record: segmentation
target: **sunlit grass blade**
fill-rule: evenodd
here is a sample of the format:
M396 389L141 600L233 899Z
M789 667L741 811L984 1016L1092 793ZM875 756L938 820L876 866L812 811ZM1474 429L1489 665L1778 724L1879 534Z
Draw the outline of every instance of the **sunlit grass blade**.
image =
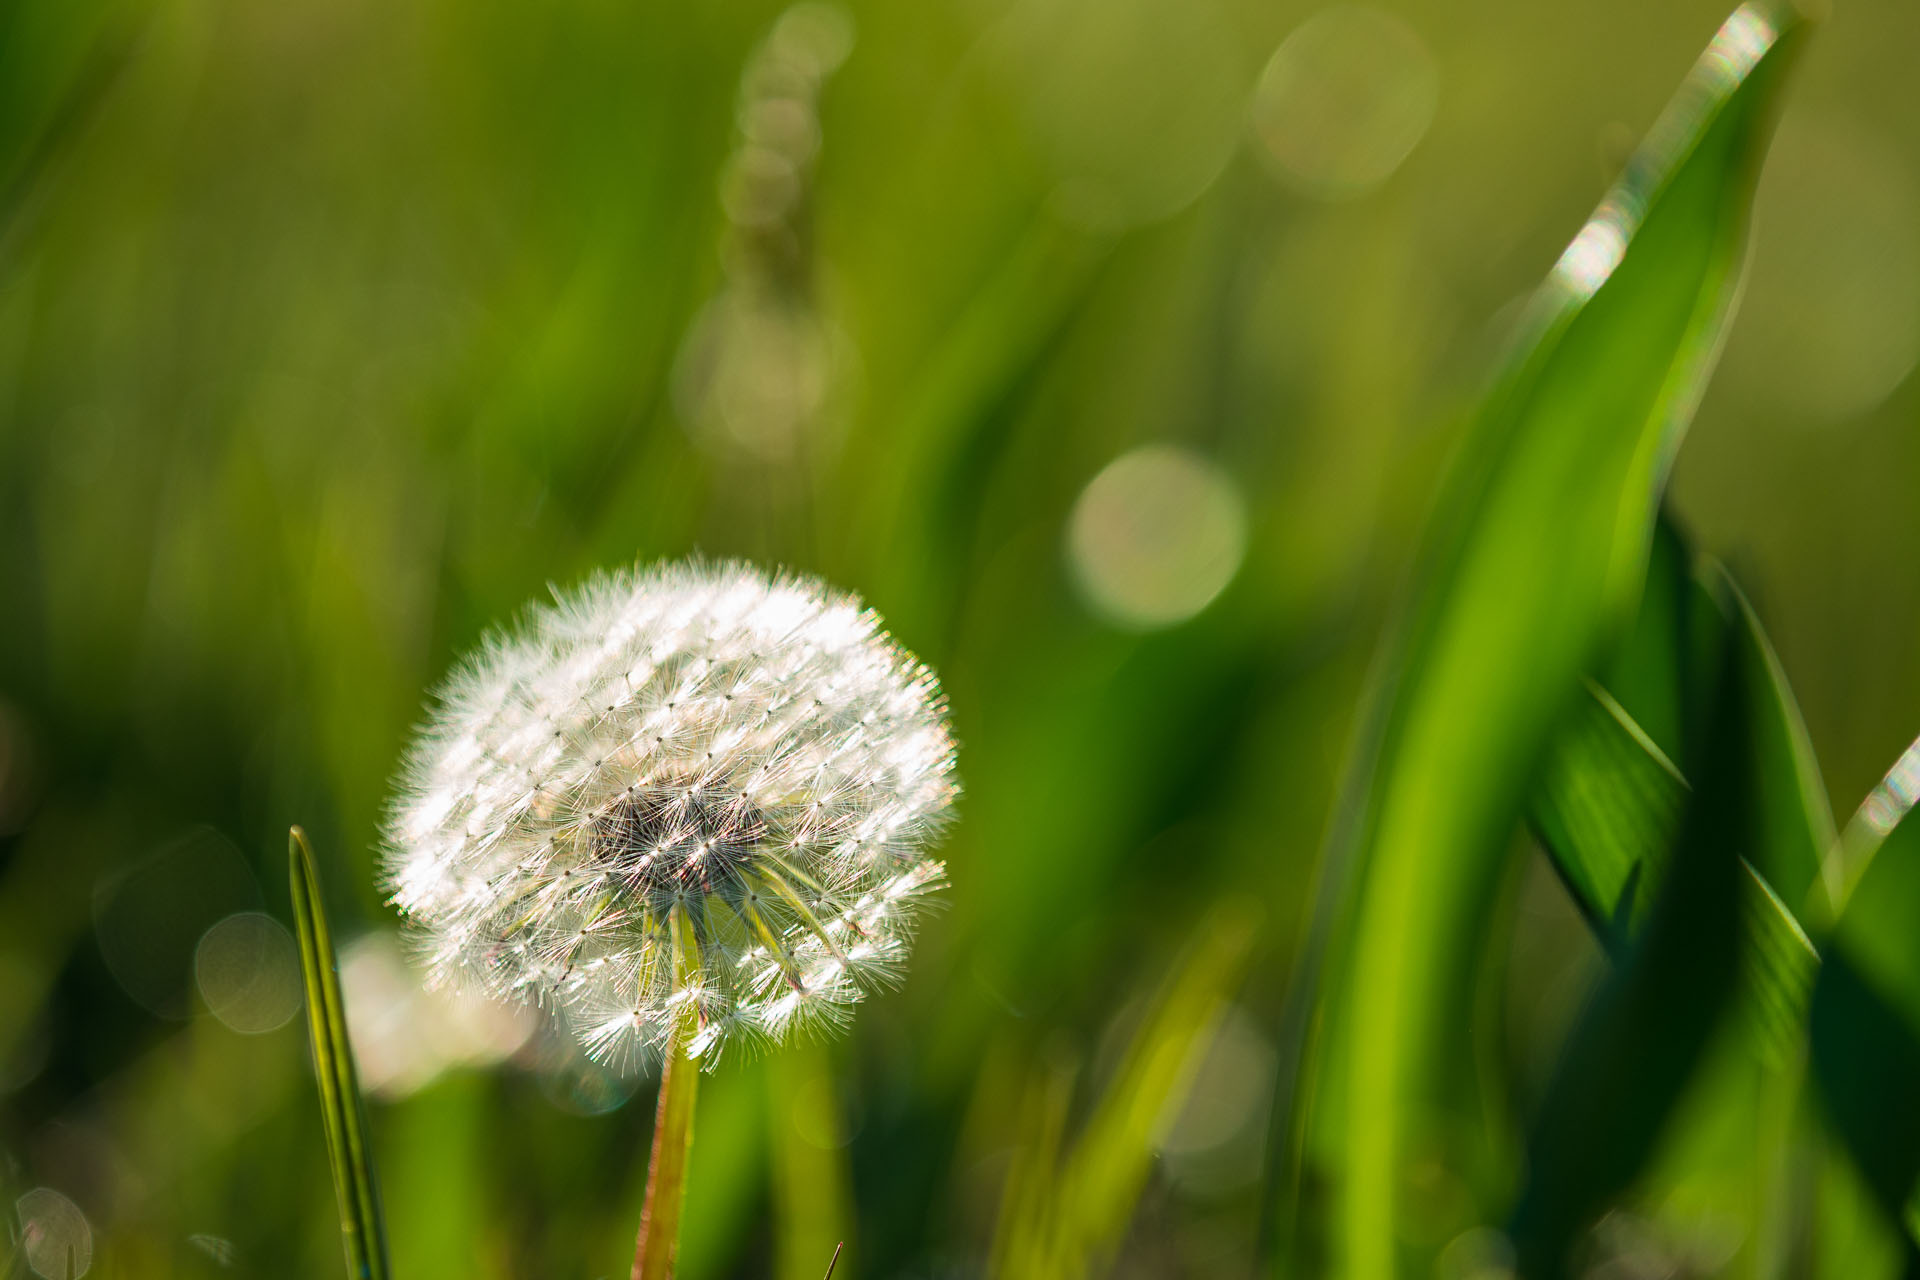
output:
M1056 1217L1057 1170L1076 1073L1075 1066L1056 1055L1042 1062L1029 1076L1019 1107L1019 1140L1004 1182L987 1275L1003 1280L1046 1276L1051 1268L1051 1225Z
M367 1139L367 1122L349 1038L335 952L321 898L313 853L302 828L292 827L289 842L291 900L299 944L315 1070L339 1208L349 1276L356 1280L384 1280L391 1275L381 1203Z
M1022 1126L1026 1140L1006 1183L991 1275L1027 1280L1065 1280L1098 1273L1117 1253L1169 1125L1176 1119L1243 970L1255 925L1248 909L1229 903L1210 912L1178 967L1158 995L1075 1142L1055 1165L1075 1073L1057 1061L1043 1066L1030 1086Z
M1543 1280L1562 1275L1575 1238L1638 1173L1651 1153L1669 1114L1707 1047L1719 1017L1737 989L1748 882L1741 856L1757 832L1756 779L1743 746L1752 718L1736 671L1728 669L1701 757L1692 762L1700 785L1689 796L1672 860L1645 927L1603 984L1564 1045L1555 1073L1530 1134L1527 1177L1510 1229L1522 1276Z
M1535 300L1526 335L1480 412L1443 492L1380 690L1372 740L1361 743L1350 776L1349 821L1329 845L1329 883L1352 876L1351 927L1317 1061L1326 1067L1313 1153L1337 1191L1335 1272L1383 1278L1401 1270L1401 1195L1418 1146L1435 1132L1425 1117L1457 1064L1473 957L1506 860L1507 838L1539 755L1638 593L1663 478L1718 351L1742 264L1751 197L1785 74L1804 22L1789 9L1745 5L1727 21L1619 183L1569 246Z
M1836 918L1845 910L1852 895L1888 836L1903 822L1920 797L1920 739L1913 742L1856 811L1822 863L1822 877L1832 918Z
M1243 969L1255 926L1248 909L1231 903L1217 908L1204 920L1179 968L1175 971L1065 1161L1057 1192L1055 1276L1081 1275L1108 1262L1116 1252L1143 1189L1161 1140L1177 1116Z

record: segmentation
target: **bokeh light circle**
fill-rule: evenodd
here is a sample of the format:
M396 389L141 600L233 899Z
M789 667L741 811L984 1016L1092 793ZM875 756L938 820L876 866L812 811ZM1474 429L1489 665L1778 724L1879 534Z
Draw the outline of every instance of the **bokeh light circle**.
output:
M1730 332L1724 375L1729 388L1753 407L1798 425L1817 426L1844 422L1873 411L1909 376L1920 356L1920 178L1898 144L1863 121L1836 114L1801 114L1784 121L1769 156L1755 208L1755 249L1738 322Z
M106 966L130 997L158 1016L183 1020L191 1015L197 951L204 934L222 919L260 906L260 892L243 855L231 841L212 828L199 826L102 878L95 886L92 905L96 939Z
M204 934L195 953L195 974L200 993L210 1012L227 1027L242 1034L263 1034L285 1025L301 1009L303 994L296 944L286 929L273 918L260 912L239 912L220 921Z
M1217 0L1034 0L1014 7L992 41L1002 69L1012 75L1038 150L1056 180L1052 208L1071 223L1113 231L1171 217L1194 202L1217 180L1237 146L1244 116L1247 76L1228 16Z
M62 1280L70 1276L76 1280L89 1272L93 1258L93 1241L91 1227L85 1215L72 1200L52 1188L38 1187L26 1192L16 1201L15 1208L22 1232L21 1251L32 1273L48 1280Z
M1252 103L1252 126L1264 153L1282 179L1310 194L1335 199L1361 194L1383 182L1407 159L1432 122L1438 98L1439 70L1423 39L1400 18L1370 7L1342 5L1321 11L1293 31L1276 50L1260 77Z
M1236 574L1246 547L1246 520L1243 500L1230 478L1215 464L1179 446L1155 445L1135 449L1111 463L1088 484L1073 508L1068 533L1068 553L1073 574L1086 600L1097 612L1119 625L1141 629L1163 627L1189 619L1214 599Z
M339 967L350 1036L355 1048L363 1087L380 1097L400 1098L420 1090L451 1069L490 1066L517 1054L535 1033L539 1022L532 1010L442 988L423 986L420 974L410 966L394 933L378 930L364 935L345 946Z

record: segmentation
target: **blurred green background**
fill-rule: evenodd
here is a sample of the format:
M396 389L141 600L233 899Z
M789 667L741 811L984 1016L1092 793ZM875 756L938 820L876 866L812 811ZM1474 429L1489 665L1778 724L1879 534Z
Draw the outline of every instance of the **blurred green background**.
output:
M841 1042L721 1067L703 1092L682 1274L816 1276L845 1237L844 1276L970 1276L985 1268L1037 1085L1060 1090L1069 1130L1094 1110L1167 973L1224 919L1259 924L1182 1103L1150 1121L1153 1161L1116 1265L1125 1276L1242 1275L1254 1260L1277 1023L1356 700L1438 473L1516 313L1722 18L1721 3L1303 5L1232 0L1022 0L716 5L23 0L0 13L0 1183L99 1276L338 1275L339 1241L287 934L285 827L314 833L345 966L399 1275L411 1278L625 1275L644 1175L651 1085L601 1073L522 1020L421 995L373 876L388 777L429 686L489 625L598 566L699 552L794 566L860 592L947 685L968 793L946 850L953 886L900 991L871 1001ZM1920 727L1916 357L1920 354L1920 9L1842 3L1811 49L1762 185L1747 298L1674 480L1673 506L1702 547L1730 561L1767 620L1844 814ZM1489 946L1493 1017L1476 1028L1491 1090L1524 1108L1599 961L1583 924L1535 857ZM1676 1214L1659 1185L1595 1243L1596 1269L1630 1254L1709 1274L1758 1228ZM1448 1182L1424 1200L1441 1241L1499 1210L1498 1189Z

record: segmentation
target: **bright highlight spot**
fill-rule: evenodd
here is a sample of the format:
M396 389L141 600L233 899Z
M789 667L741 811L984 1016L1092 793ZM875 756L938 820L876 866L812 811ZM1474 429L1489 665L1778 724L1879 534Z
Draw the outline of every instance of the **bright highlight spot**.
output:
M389 933L368 933L347 946L339 968L349 1027L363 1086L382 1097L397 1098L416 1092L448 1070L462 1066L484 1066L507 1058L524 1046L535 1030L535 1019L530 1009L497 1004L480 997L424 987Z
M1554 268L1554 275L1580 295L1590 295L1602 285L1624 257L1627 245L1626 214L1609 198L1569 244Z
M93 1243L90 1225L81 1210L67 1197L49 1188L42 1187L27 1191L16 1202L15 1209L22 1231L20 1247L28 1266L35 1275L51 1280L77 1279L89 1273L93 1257Z
M1242 498L1220 467L1180 447L1157 445L1136 449L1113 462L1090 482L1073 508L1068 535L1070 565L1085 598L1095 610L1119 625L1147 629L1171 625L1191 618L1215 598L1237 572L1245 551L1246 521Z
M93 922L101 955L111 973L132 998L158 1016L182 1020L191 1015L197 949L207 931L226 917L258 907L260 894L244 858L231 842L211 828L201 826L102 879L93 891Z
M1438 68L1421 37L1401 19L1373 8L1343 5L1321 11L1292 32L1274 53L1259 81L1252 107L1252 127L1280 177L1310 194L1328 198L1352 197L1378 185L1399 168L1430 127L1438 100Z
M1159 1145L1171 1177L1187 1189L1217 1195L1255 1183L1260 1176L1276 1052L1256 1022L1238 1007L1229 1007L1203 1059L1185 1103Z
M275 1030L289 1021L301 1008L303 996L296 945L287 930L270 916L256 912L243 912L225 918L206 932L196 949L195 974L201 995L214 1017L240 1034L259 1034Z
M1731 83L1743 79L1758 63L1777 38L1777 31L1769 19L1750 5L1744 5L1726 20L1703 55L1702 64L1720 69Z

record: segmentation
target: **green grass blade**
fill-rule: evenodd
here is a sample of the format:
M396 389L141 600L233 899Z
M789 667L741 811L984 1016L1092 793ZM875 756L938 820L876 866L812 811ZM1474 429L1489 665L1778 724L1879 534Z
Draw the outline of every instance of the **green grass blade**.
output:
M1743 964L1748 1007L1761 1034L1760 1050L1778 1066L1798 1056L1819 955L1795 914L1760 864L1804 877L1820 840L1831 840L1832 820L1794 698L1758 620L1718 565L1708 562L1694 582L1695 607L1682 611L1690 625L1671 633L1678 646L1691 646L1694 637L1716 632L1739 650L1736 677L1753 733L1730 748L1744 755L1756 781L1755 845L1743 855ZM1686 800L1686 782L1665 752L1608 691L1590 683L1588 693L1557 735L1529 804L1529 821L1576 901L1612 954L1623 955L1662 879ZM1674 706L1699 701L1692 655L1675 653L1673 665L1683 673ZM1665 591L1663 583L1650 581L1649 590Z
M1764 813L1752 859L1790 902L1803 903L1817 884L1822 863L1838 840L1831 808L1801 714L1778 658L1751 605L1723 569L1711 564L1705 572L1718 578L1735 607L1734 632L1744 650L1742 664L1753 714L1751 747L1761 772L1757 798Z
M348 1033L335 953L321 898L313 853L303 830L293 826L289 842L291 896L302 964L314 1062L339 1208L349 1276L356 1280L384 1280L391 1275L382 1209L367 1140L367 1122Z
M1556 742L1530 810L1530 819L1553 864L1610 954L1624 956L1645 918L1645 907L1659 890L1687 799L1687 785L1670 761L1606 691L1593 686L1590 698ZM1797 917L1758 868L1742 857L1742 955L1748 991L1769 1058L1782 1063L1797 1053L1820 956ZM1765 710L1749 706L1755 719Z
M1826 961L1812 996L1811 1067L1825 1111L1883 1210L1907 1231L1910 1241L1920 1242L1920 1110L1913 1105L1914 1082L1920 1079L1920 950L1913 941L1920 933L1920 820L1911 815L1911 748L1848 827L1855 843L1844 908L1825 944Z
M1678 830L1688 790L1678 768L1606 690L1591 683L1553 744L1530 803L1529 818L1558 872L1608 950L1620 955L1645 913Z
M1118 1251L1167 1130L1177 1117L1243 970L1254 933L1253 913L1238 904L1225 904L1210 912L1127 1048L1118 1069L1065 1157L1057 1161L1074 1073L1057 1061L1045 1062L1028 1087L1021 1129L1025 1138L1006 1183L990 1274L1015 1280L1064 1280L1099 1273Z
M1355 876L1353 926L1321 1055L1335 1119L1314 1144L1338 1193L1335 1270L1364 1278L1397 1274L1404 1175L1426 1133L1437 1082L1451 1077L1479 930L1501 877L1510 830L1537 758L1638 591L1665 471L1717 353L1742 263L1751 197L1784 74L1804 23L1791 12L1747 5L1725 25L1619 184L1573 242L1536 299L1528 335L1484 406L1442 495L1376 717L1377 737L1357 758L1348 810L1355 818L1330 846L1330 874Z
M1911 1260L1920 1241L1920 1110L1911 1105L1914 1083L1920 1076L1920 1035L1904 1013L1842 949L1830 952L1813 994L1811 1065L1825 1116L1841 1139L1881 1211L1905 1233Z
M1054 1277L1082 1275L1109 1262L1119 1247L1167 1129L1176 1118L1245 965L1255 926L1249 910L1229 903L1210 912L1163 992L1065 1161L1057 1192L1058 1215Z
M1701 785L1690 795L1671 864L1645 928L1603 984L1566 1043L1529 1138L1527 1178L1510 1228L1521 1275L1540 1280L1564 1274L1569 1252L1580 1232L1630 1183L1651 1154L1668 1116L1705 1051L1720 1015L1738 988L1749 881L1742 858L1757 829L1756 777L1742 745L1748 737L1752 711L1730 666L1705 751L1695 767Z
M1902 823L1920 797L1920 740L1915 740L1863 802L1823 861L1822 876L1832 920L1843 915L1855 890L1889 835Z
M1057 1171L1076 1070L1056 1054L1031 1073L1020 1104L1020 1138L1004 1184L987 1274L1000 1280L1047 1276L1052 1265L1050 1233L1056 1217Z

